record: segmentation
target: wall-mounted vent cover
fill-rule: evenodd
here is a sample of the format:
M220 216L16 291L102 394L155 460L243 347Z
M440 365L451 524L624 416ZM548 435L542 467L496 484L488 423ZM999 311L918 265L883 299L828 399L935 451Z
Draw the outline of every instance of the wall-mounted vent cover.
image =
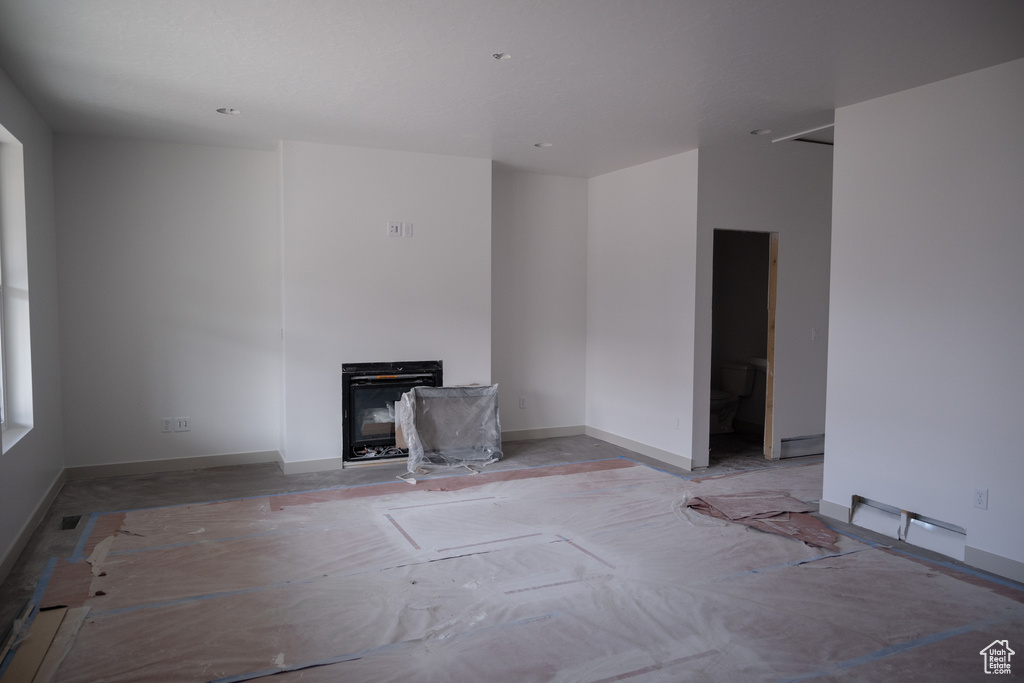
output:
M960 560L964 560L966 541L966 530L956 525L859 496L854 496L851 523L887 536Z

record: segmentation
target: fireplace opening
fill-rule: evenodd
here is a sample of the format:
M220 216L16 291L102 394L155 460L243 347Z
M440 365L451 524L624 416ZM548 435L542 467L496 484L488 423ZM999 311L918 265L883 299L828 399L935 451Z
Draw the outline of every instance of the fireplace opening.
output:
M406 457L409 451L396 445L395 403L401 400L402 394L417 386L443 387L442 361L422 361L342 364L343 418L343 462L370 461Z

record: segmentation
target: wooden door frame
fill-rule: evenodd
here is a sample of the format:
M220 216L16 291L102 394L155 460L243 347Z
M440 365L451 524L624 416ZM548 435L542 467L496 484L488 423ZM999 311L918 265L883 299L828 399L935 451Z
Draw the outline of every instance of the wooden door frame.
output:
M780 454L774 453L773 419L774 407L775 347L775 327L777 296L777 281L779 233L771 231L769 247L768 312L766 386L763 452L766 459L771 460L779 459Z

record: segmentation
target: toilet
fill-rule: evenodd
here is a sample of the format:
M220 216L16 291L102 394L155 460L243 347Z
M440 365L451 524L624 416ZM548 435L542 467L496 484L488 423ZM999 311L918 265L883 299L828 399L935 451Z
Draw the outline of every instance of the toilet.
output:
M712 389L710 404L710 434L729 433L733 431L733 423L741 397L745 397L751 395L756 374L756 367L751 364L728 362L723 364L721 370L722 390Z

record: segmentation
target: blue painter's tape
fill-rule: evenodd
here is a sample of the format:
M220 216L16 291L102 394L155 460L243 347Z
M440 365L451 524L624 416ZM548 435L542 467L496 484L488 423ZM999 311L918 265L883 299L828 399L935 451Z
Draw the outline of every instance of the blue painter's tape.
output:
M838 553L832 553L771 565L715 577L700 583L715 583L743 577L750 575L813 563L819 561L848 555L869 550L866 548L861 548Z
M621 458L656 471L665 473L683 480L688 481L700 478L721 477L737 474L773 470L782 468L786 468L807 466L813 464L820 464L820 462L796 462L789 464L781 464L743 469L729 471L718 474L705 472L704 473L684 475L671 472L625 456L618 456Z
M105 513L92 513L82 531L78 542L72 555L69 561L73 563L77 563L82 561L82 556L84 553L84 549L100 515Z
M873 541L850 532L838 529L828 524L823 522L826 527L835 532L853 539L865 544L873 548L888 548L889 546L881 544L875 541Z
M140 610L168 607L214 599L239 595L292 586L302 585L318 581L321 577L315 578L281 582L273 584L206 594L189 596L170 600L103 610L92 610L89 614L90 619L94 619L134 612Z
M0 679L4 676L5 672L14 656L15 652L14 647L8 651L6 655L2 661L0 661Z
M376 482L376 483L329 487L322 489L278 493L180 504L92 513L85 527L73 554L69 561L75 564L83 560L85 546L100 516L110 514L118 514L128 512L165 509L250 500L335 491L347 489L390 484L395 482ZM246 535L164 545L110 552L111 556L177 548L200 544L241 540L281 534L292 533L296 530L289 529ZM621 457L610 457L567 463L528 466L509 470L501 470L501 472L538 469L621 459ZM473 475L457 473L430 478L430 480L469 476Z
M282 673L296 671L352 661L398 649L408 648L423 641L420 639L391 643L353 653L348 653L324 659L270 669L230 676L211 680L207 683L238 683L277 675ZM559 616L558 612L554 612L533 617L529 617L509 622L452 634L452 637L456 637L527 624L534 622L546 620Z
M111 514L149 510L170 509L210 504L273 498L294 495L326 492L340 490L389 485L396 481L386 481L363 484L343 485L332 486L319 489L284 492L255 495L168 505L125 509L94 513L93 515ZM620 459L621 456L611 457L546 465L537 465L513 468L505 470L495 470L492 472L503 472L558 467ZM419 480L423 482L452 478L456 478L490 473L486 471L478 473L457 473L436 476Z
M987 628L1010 620L1010 617L995 617L986 620L982 620L913 640L895 644L877 651L852 659L836 663L797 677L780 679L778 683L796 683L831 675L877 661L883 658L904 652L909 650L939 642L958 635Z
M947 568L1006 587L1012 588L1020 591L1024 591L1024 585L1015 581L986 573L967 566L962 566L951 563L920 556L902 549L896 548L889 548L893 552L924 561Z
M52 557L47 563L41 575L31 599L31 601L36 607L36 613L41 605L43 597L54 572L58 562L58 558Z
M845 530L841 530L829 525L825 524L831 530L875 548L883 548L902 555L918 560L946 568L1016 590L1024 591L1024 584L994 575L966 566L938 560L914 553L905 549L898 548L867 539Z
M707 476L705 475L693 475L691 476L678 474L664 469L659 468L643 462L635 460L626 456L619 456L619 458L626 460L640 466L672 476L684 480L688 480L702 476Z
M174 549L205 544L222 543L291 534L304 533L311 531L330 531L339 527L325 526L305 527L297 529L278 529L262 532L242 535L207 539L154 546L142 547L110 552L109 556L131 555L146 552Z

